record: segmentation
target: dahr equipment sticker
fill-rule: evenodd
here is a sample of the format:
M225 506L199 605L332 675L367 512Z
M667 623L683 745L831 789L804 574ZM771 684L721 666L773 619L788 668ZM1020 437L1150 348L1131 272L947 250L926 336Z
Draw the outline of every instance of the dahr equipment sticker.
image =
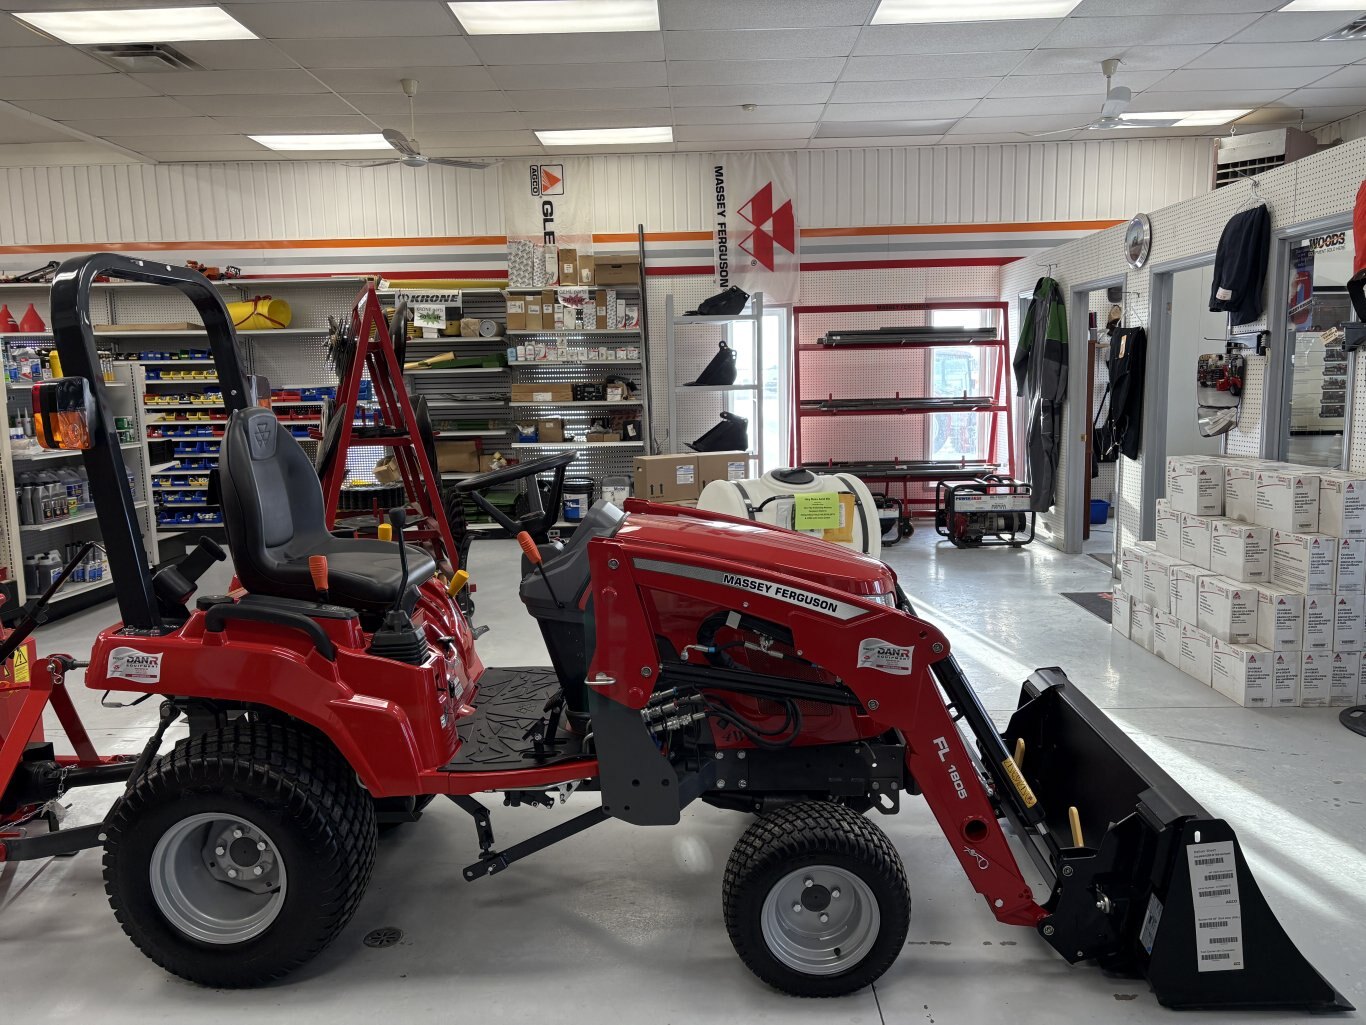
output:
M895 644L878 638L868 638L860 642L857 666L861 668L870 668L893 675L909 675L912 671L912 662L913 648Z
M149 653L126 647L117 647L110 653L106 676L110 678L119 678L141 683L157 683L160 679L162 653Z

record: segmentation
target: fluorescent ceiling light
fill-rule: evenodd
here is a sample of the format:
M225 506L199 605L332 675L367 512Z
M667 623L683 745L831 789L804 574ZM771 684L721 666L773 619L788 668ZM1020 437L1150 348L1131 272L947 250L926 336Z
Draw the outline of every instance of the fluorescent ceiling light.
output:
M1080 0L881 0L870 24L875 25L1039 19L1066 17L1079 4Z
M1171 127L1216 126L1225 124L1251 113L1249 109L1228 109L1226 110L1208 110L1157 112L1131 112L1124 115L1125 121L1150 121L1171 122Z
M208 40L252 39L259 38L220 7L212 6L191 7L44 11L40 12L16 12L14 16L55 37L71 44L176 42Z
M573 146L634 145L673 143L672 127L667 126L657 127L643 127L575 130L544 130L534 132L543 145L560 147Z
M466 0L448 3L467 34L474 35L547 34L660 31L660 23L657 0Z
M1282 13L1327 12L1356 11L1362 10L1361 0L1293 0L1278 10Z
M355 150L392 150L391 146L381 134L307 134L249 135L252 140L270 149L280 151L332 151Z

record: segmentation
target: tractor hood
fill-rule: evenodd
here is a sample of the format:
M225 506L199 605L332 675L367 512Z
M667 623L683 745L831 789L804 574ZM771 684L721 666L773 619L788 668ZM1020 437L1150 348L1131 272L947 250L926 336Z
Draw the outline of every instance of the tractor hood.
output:
M632 512L615 537L630 546L633 555L664 561L687 561L700 555L725 561L734 571L763 577L766 573L780 573L868 598L896 594L895 577L887 566L875 559L803 533L740 520L719 514L693 513L685 515Z

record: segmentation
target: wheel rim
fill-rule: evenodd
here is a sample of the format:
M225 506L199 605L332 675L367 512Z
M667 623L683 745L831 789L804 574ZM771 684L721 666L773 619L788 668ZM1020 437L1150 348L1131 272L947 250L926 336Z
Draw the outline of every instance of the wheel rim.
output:
M762 910L762 932L770 953L784 966L807 975L834 975L853 968L870 952L879 935L881 919L879 906L870 888L857 875L842 868L826 865L813 865L789 873L775 884L766 896Z
M200 813L179 820L160 837L153 851L149 869L151 889L158 908L173 927L193 939L212 944L235 944L255 938L269 928L281 911L287 888L287 871L278 848L269 835L254 823L230 814Z

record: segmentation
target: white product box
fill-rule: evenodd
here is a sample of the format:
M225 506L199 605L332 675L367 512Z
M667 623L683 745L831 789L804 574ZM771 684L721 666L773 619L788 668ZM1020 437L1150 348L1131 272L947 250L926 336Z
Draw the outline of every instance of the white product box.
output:
M1317 534L1306 534L1280 530L1272 530L1271 582L1308 594L1334 593L1336 589L1336 539Z
M1256 499L1255 522L1276 530L1312 533L1318 531L1319 511L1319 476L1273 469L1259 469L1256 476Z
M1270 529L1245 522L1224 518L1216 518L1211 521L1211 549L1209 569L1216 574L1244 582L1266 581L1270 575Z
M1152 653L1162 658L1169 663L1179 667L1181 630L1182 624L1174 615L1155 610L1152 614L1152 626L1153 638Z
M1111 628L1126 638L1130 638L1132 600L1129 594L1122 591L1115 591L1112 596L1111 617Z
M1332 651L1334 645L1335 595L1306 595L1304 599L1304 612L1302 642L1302 651Z
M1289 592L1263 586L1258 588L1258 644L1271 650L1303 650L1303 624L1305 596L1298 592Z
M1142 596L1145 603L1160 611L1170 612L1170 572L1173 566L1180 564L1180 560L1160 552L1146 554L1143 561Z
M1301 668L1303 653L1294 651L1278 651L1273 653L1272 662L1272 706L1297 706L1299 702L1299 695Z
M1330 667L1330 706L1350 706L1356 704L1363 654L1360 650L1348 652L1335 652Z
M1184 622L1198 623L1198 583L1201 578L1211 575L1209 571L1193 565L1182 564L1172 567L1169 574L1171 600L1169 610L1178 619Z
M1126 547L1121 551L1121 588L1137 601L1142 599L1143 560L1146 555L1156 550L1155 543L1148 541L1142 541Z
M1319 532L1338 537L1366 537L1366 477L1347 471L1325 471L1320 474L1320 517Z
M1153 650L1153 608L1149 605L1136 599L1131 602L1131 625L1130 640L1149 651Z
M1166 496L1171 502L1173 510L1211 516L1221 515L1223 511L1224 467L1221 463L1197 456L1176 456L1167 458L1166 471Z
M1345 593L1334 596L1334 635L1333 650L1344 651L1360 651L1366 648L1366 595Z
M1255 523L1256 496L1256 468L1250 464L1230 463L1225 465L1224 498L1224 515L1231 519L1248 523Z
M1355 704L1366 704L1366 653L1363 653L1361 663L1361 675L1359 679L1357 694Z
M1180 558L1187 563L1206 569L1210 569L1211 551L1211 529L1215 518L1189 513L1181 513Z
M1218 639L1232 643L1253 643L1257 639L1258 589L1221 577L1211 575L1200 578L1198 582L1198 627Z
M1155 532L1155 544L1158 551L1176 558L1181 558L1181 526L1182 514L1172 508L1170 499L1159 499L1156 503Z
M1359 593L1366 592L1366 538L1358 537L1341 537L1336 544L1337 557L1335 590L1339 593Z
M1211 638L1208 633L1189 623L1182 623L1180 631L1179 669L1207 686L1211 684L1212 658Z
M1332 653L1320 652L1304 652L1302 656L1298 706L1304 707L1328 707L1331 695L1331 673Z
M1244 707L1268 707L1272 701L1272 652L1257 645L1232 644L1215 638L1211 643L1211 676L1213 689Z

